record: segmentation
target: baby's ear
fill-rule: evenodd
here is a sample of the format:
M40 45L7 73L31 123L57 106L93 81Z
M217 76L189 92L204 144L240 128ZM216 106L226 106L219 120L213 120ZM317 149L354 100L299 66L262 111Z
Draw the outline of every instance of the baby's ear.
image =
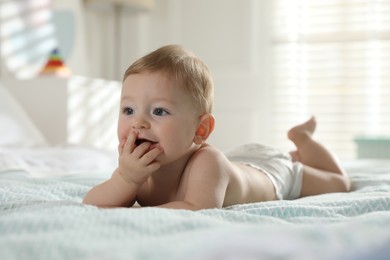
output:
M210 134L213 132L215 124L215 119L213 115L208 113L204 114L200 117L200 122L195 135L194 142L194 143L199 145L206 141Z

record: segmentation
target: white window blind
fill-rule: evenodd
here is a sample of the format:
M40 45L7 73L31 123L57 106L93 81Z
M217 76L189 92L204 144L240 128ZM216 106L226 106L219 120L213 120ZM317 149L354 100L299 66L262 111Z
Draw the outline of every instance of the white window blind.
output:
M35 76L41 69L46 62L51 51L58 45L55 33L55 28L52 22L52 0L0 0L0 56L2 60L0 66L5 66L6 71L17 78L30 78Z
M286 143L286 131L291 125L306 119L311 115L316 115L319 123L317 130L316 137L343 158L353 158L357 155L354 140L357 136L390 136L390 0L276 0L273 6L274 10L273 67L274 112L273 116L274 142L279 148L290 149L293 145Z

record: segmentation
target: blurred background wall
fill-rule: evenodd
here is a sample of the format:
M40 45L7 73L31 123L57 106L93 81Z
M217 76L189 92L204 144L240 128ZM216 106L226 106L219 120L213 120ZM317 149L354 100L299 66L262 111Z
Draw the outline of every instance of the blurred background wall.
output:
M30 77L38 70L46 60L47 54L53 47L59 46L65 61L73 74L108 80L121 81L123 72L135 59L166 44L181 44L193 51L209 65L215 81L215 115L217 119L216 130L209 141L224 151L246 142L261 142L286 150L293 148L286 138L286 132L291 126L315 114L320 124L317 136L343 158L354 158L357 152L356 138L379 140L390 135L390 86L389 82L390 38L390 0L364 1L340 0L318 1L288 0L158 0L154 1L130 0L63 0L1 0L1 44L2 60L0 70L0 77ZM25 17L16 23L12 17Z

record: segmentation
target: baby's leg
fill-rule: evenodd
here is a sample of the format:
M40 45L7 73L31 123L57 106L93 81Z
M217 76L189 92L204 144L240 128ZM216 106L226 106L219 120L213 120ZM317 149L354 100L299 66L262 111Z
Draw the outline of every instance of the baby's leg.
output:
M307 121L290 129L288 133L288 138L296 145L297 150L291 153L293 161L300 161L304 166L304 172L301 196L305 196L319 194L323 193L349 190L349 180L345 172L335 157L328 149L318 142L313 139L312 136L316 128L316 121L314 116Z
M292 152L291 155L294 161L297 160L308 166L319 169L341 174L345 174L343 170L331 152L324 146L313 139L312 136L316 128L316 121L314 116L304 123L296 126L289 130L288 134L288 138L296 145L297 151Z

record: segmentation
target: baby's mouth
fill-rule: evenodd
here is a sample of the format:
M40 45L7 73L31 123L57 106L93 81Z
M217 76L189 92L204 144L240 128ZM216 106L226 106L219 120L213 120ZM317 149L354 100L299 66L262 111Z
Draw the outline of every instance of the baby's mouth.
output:
M138 146L145 142L150 142L152 145L155 144L157 143L146 139L136 139L135 144L137 146Z

